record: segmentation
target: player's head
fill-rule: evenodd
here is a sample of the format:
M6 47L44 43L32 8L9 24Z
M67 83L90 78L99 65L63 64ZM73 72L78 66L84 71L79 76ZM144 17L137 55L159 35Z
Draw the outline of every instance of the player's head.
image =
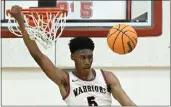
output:
M76 37L72 39L71 38L69 45L70 50L71 54L71 58L75 63L76 69L80 69L78 70L83 71L90 69L91 67L91 65L93 61L93 56L94 44L92 40L88 37Z

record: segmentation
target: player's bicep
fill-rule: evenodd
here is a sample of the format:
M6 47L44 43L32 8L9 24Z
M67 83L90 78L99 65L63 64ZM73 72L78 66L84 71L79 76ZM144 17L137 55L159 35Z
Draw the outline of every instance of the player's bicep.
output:
M67 77L67 73L66 73L62 70L57 68L46 55L42 54L39 58L38 56L38 59L34 58L38 64L47 76L54 82L58 85L61 85L62 81L65 81Z
M125 99L126 99L126 94L122 88L120 84L121 83L116 83L118 84L113 84L111 85L112 93L113 97L117 100L122 101Z
M108 84L109 84L112 91L112 94L113 96L121 105L126 106L135 105L128 96L125 92L121 86L121 85L118 78L111 72L105 72L105 74L107 78L106 77Z
M134 105L134 104L123 89L120 84L119 80L116 79L114 84L111 85L112 93L113 97L122 105L125 106L130 105Z

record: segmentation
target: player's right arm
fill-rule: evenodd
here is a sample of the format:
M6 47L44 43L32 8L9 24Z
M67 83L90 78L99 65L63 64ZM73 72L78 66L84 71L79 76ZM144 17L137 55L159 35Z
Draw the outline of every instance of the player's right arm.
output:
M18 6L13 6L11 10L11 14L18 22L20 29L22 33L24 42L29 51L31 55L41 68L48 77L59 86L63 86L63 84L66 84L66 81L68 74L61 70L57 68L56 67L50 60L49 58L40 51L37 45L34 41L30 39L28 34L25 28L24 21L23 17L21 13L21 8Z

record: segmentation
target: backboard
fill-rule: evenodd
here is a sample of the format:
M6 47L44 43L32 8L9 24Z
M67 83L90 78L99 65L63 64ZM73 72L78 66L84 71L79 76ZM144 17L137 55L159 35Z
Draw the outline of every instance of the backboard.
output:
M132 26L136 29L137 32L139 37L156 36L160 36L162 33L162 0L152 1L149 0L145 1L139 1L127 0L117 1L113 0L107 1L101 1L93 0L89 1L81 0L74 1L68 0L60 0L56 1L56 7L59 8L63 8L68 9L68 14L66 26L61 37L74 37L79 36L100 37L106 37L110 28L114 25L116 24L123 23L128 24ZM1 20L2 24L1 25L1 37L4 38L17 38L17 37L9 32L7 27L8 25L8 21L6 15L6 10L11 8L11 6L16 5L22 6L24 8L38 7L38 1L34 0L33 1L29 0L2 0L1 3Z

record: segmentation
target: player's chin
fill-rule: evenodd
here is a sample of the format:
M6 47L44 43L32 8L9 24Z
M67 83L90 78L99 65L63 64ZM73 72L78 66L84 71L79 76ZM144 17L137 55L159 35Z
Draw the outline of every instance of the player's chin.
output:
M84 70L83 68L84 72L90 72L91 68L84 68Z

